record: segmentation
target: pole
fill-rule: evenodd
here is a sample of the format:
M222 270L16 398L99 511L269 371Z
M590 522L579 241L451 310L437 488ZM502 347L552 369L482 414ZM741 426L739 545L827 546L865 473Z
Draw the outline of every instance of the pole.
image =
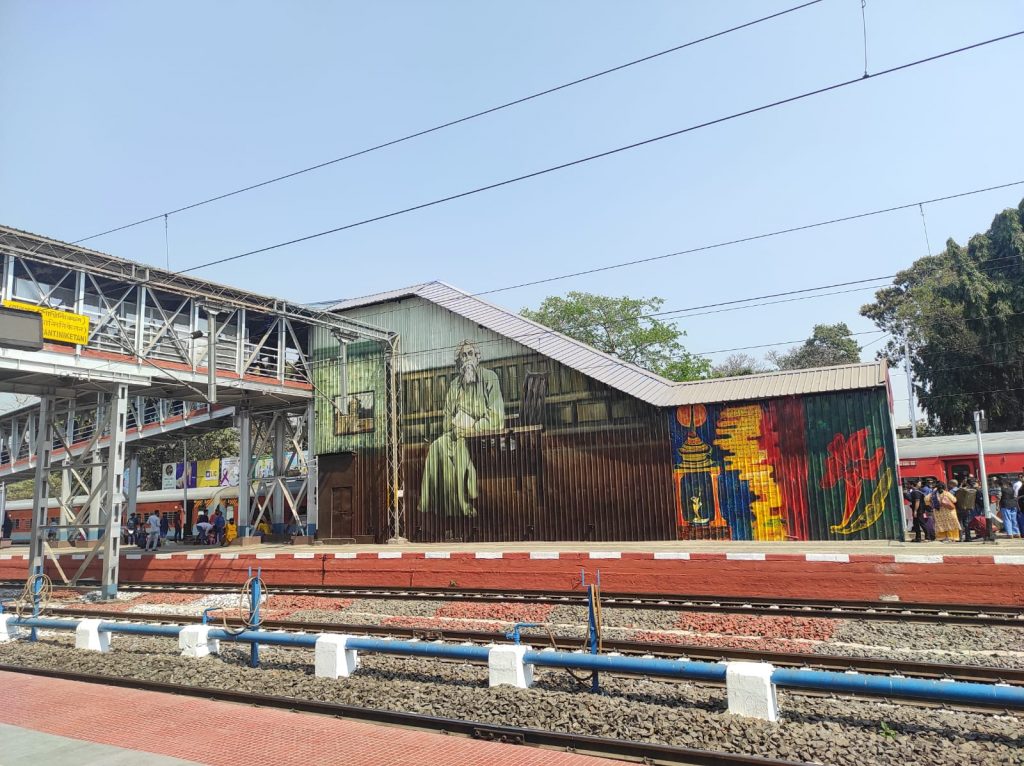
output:
M216 381L217 359L217 329L216 325L217 317L217 311L207 308L206 311L208 318L208 337L207 352L208 374L208 390L207 397L209 404L217 404L217 386Z
M182 521L183 529L182 537L184 542L184 537L187 532L185 525L186 521L189 517L188 508L188 492L189 470L187 447L187 437L183 441L183 470L182 474L183 484L183 517Z
M905 340L904 344L905 360L905 372L907 381L909 414L911 426L911 438L917 439L916 411L910 356L910 349L909 340Z
M977 438L978 458L979 471L983 496L983 505L986 515L986 528L988 529L991 523L989 520L990 509L989 507L990 501L981 426L981 421L984 416L984 410L978 410L973 413L976 434Z

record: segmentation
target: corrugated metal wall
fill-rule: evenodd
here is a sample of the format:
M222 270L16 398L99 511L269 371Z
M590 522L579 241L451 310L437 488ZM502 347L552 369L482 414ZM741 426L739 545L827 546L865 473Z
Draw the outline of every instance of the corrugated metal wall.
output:
M407 536L415 540L623 540L668 539L674 536L671 466L665 450L670 431L663 411L637 401L431 303L413 298L348 313L354 317L401 333L403 467ZM334 339L317 335L315 343L318 424L316 446L318 454L355 453L353 493L358 505L356 531L382 540L386 530L382 474L386 432L383 394L384 356L374 344L351 344L343 368ZM480 354L481 382L492 381L497 390L485 397L491 419L500 408L501 427L483 429L462 439L451 439L452 398L459 398L455 355L458 345L468 338ZM320 496L320 535L331 536L330 487L323 487ZM347 413L351 398L362 398L364 406ZM374 395L373 415L369 418L365 404L371 391Z
M400 332L403 463L407 537L417 541L626 540L689 538L780 540L900 538L901 509L886 392L880 389L658 410L418 297L348 311L349 316ZM320 494L320 536L368 535L381 542L386 537L384 356L375 343L349 344L344 367L335 340L318 334L314 351L318 422L316 449L330 467ZM463 340L471 340L479 358L476 383L460 383L455 353ZM469 435L456 437L453 424L460 409L471 413ZM354 511L332 510L331 503L355 505Z
M792 540L900 539L902 504L896 481L896 463L885 389L879 389L808 395L764 401L680 407L671 413L676 519L680 537L695 539Z

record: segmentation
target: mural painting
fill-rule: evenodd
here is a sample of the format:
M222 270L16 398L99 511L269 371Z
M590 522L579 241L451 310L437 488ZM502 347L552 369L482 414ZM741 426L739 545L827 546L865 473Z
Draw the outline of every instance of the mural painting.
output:
M334 401L334 433L337 435L367 433L374 430L374 391L367 391L350 394L346 396L335 396Z
M892 449L879 406L880 394L864 392L852 394L825 394L752 403L682 406L675 409L670 423L671 431L677 536L684 539L787 540L890 538L900 536L899 499L894 491Z
M502 431L505 424L504 402L498 377L492 370L480 366L480 355L477 345L468 339L458 345L455 355L457 375L450 384L445 398L442 423L443 433L430 444L423 473L418 509L423 513L436 512L448 516L475 517L477 513L474 502L478 496L477 472L467 445L467 439L477 435Z

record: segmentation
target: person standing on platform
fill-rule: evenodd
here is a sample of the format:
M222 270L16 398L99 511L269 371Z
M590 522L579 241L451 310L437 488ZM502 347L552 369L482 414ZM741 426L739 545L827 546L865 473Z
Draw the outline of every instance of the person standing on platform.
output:
M160 518L154 510L147 520L147 535L145 551L156 551L159 545L160 529Z
M9 514L5 514L2 529L2 539L11 539L13 528L13 521Z
M942 542L955 542L959 540L961 528L957 516L956 497L940 482L937 486L935 493L938 507L934 515L934 526L938 539Z
M978 491L973 478L968 478L965 486L959 487L955 493L957 514L962 532L962 541L967 542L971 541L971 521L975 510Z
M237 538L237 527L234 518L229 519L225 528L222 546L229 546Z
M1017 522L1017 498L1010 483L1004 478L1001 486L1000 499L1000 511L1002 518L1004 531L1009 538L1020 538L1020 531Z
M213 521L214 543L219 545L223 542L226 524L225 519L219 507L214 513Z
M182 537L182 513L180 508L178 508L175 513L174 526L174 541L177 542L181 541Z
M169 533L170 525L169 513L161 513L160 528L160 540L161 544L165 543Z
M915 535L913 542L922 543L922 532L928 541L932 541L936 537L930 516L931 509L926 496L922 489L922 484L919 478L914 483L910 495L911 507L914 521L912 529Z

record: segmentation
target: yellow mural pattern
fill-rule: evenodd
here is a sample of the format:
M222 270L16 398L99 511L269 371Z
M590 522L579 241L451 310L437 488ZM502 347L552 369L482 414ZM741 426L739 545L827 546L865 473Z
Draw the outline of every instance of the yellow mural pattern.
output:
M782 496L775 479L773 466L767 462L767 455L760 445L759 440L762 435L762 409L757 405L723 408L717 424L717 436L714 444L724 451L726 471L739 471L740 480L746 481L754 497L749 508L754 517L753 539L777 541L785 539L785 531L782 519Z

